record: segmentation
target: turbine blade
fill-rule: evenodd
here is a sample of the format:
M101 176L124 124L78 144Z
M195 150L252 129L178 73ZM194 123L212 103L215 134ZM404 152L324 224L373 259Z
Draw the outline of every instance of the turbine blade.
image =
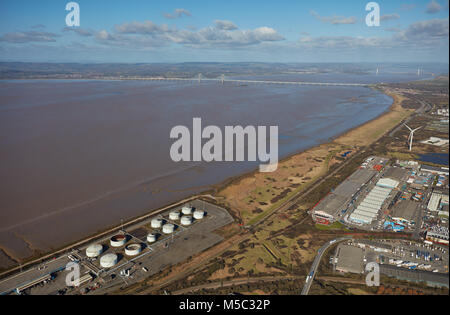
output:
M412 130L409 126L404 123L405 128L406 126L411 132Z

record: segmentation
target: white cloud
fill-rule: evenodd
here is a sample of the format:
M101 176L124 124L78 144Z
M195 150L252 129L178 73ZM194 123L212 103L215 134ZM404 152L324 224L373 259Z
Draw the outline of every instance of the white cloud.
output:
M164 16L168 19L175 19L180 18L184 16L186 16L190 17L191 15L191 14L188 10L184 9L175 9L173 14L167 13Z
M52 33L48 32L34 31L26 31L24 32L13 32L5 34L0 37L0 41L12 43L19 43L40 42L55 42L57 37L59 37L59 35Z
M169 27L165 24L159 25L156 24L151 21L146 21L144 22L136 22L126 23L119 25L115 25L115 29L117 33L126 34L145 34L149 35L162 33L170 31Z
M379 49L384 50L393 48L406 47L413 49L437 49L438 45L448 46L449 26L449 19L432 19L411 24L407 29L403 30L396 28L387 30L395 33L390 37L377 37L329 36L313 37L309 36L301 37L298 43L300 47L307 49L327 49L332 50L339 49L339 51L346 50L350 50L356 48L362 48Z
M153 46L156 42L161 45L173 43L194 47L218 47L216 46L226 47L254 45L264 42L280 41L285 39L277 31L269 27L261 27L251 30L240 30L233 22L224 20L215 20L213 26L208 27L197 30L189 29L184 29L180 30L175 27L170 28L166 25L159 25L149 21L127 23L115 26L116 34L106 36L106 33L102 36L98 35L97 38L104 40L119 41L125 41L130 42L134 40L141 43L151 42Z
M238 29L238 28L233 22L226 20L215 20L214 23L216 28L223 30L231 30Z
M396 13L392 13L394 14L390 14L382 15L380 18L380 20L383 21L399 19L400 17L400 15Z
M442 10L443 9L441 5L437 2L434 0L430 0L432 1L428 3L426 12L430 14L433 14L438 12Z
M309 13L317 19L325 23L329 23L334 25L345 24L355 24L357 21L355 17L350 17L336 16L336 15L329 17L324 17L320 16L317 12L313 11L309 11L311 12Z

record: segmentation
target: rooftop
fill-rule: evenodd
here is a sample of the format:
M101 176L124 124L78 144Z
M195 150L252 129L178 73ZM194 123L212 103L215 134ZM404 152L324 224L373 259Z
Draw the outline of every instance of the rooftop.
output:
M397 218L402 218L409 221L413 221L414 220L417 206L417 203L413 201L409 200L402 200L395 205L392 210L393 210L392 217Z
M391 167L384 173L384 177L394 179L392 180L400 181L407 175L408 171L405 169L400 168L396 167Z
M345 272L358 273L363 273L363 258L364 256L363 251L361 248L349 245L339 245L337 255L338 260L336 268L337 270Z

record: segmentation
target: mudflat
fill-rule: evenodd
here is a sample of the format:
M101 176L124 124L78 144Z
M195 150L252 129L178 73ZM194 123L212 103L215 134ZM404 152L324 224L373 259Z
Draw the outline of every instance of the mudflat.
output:
M226 162L209 163L199 162L173 163L170 158L170 129L176 125L191 126L193 117L201 117L204 124L222 127L228 125L278 125L280 134L280 159L326 142L331 138L378 116L387 110L392 102L391 98L377 91L360 87L303 87L256 85L245 86L210 83L203 84L94 81L38 81L4 81L0 83L0 127L1 181L0 246L10 259L23 259L58 247L117 224L120 220L135 217L161 206L205 190L227 179L256 169L258 163Z

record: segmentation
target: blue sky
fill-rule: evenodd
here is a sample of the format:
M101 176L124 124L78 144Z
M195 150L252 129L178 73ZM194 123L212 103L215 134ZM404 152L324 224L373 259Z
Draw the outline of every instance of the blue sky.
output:
M448 62L448 0L397 0L377 1L381 10L381 25L377 27L368 27L365 22L367 1L354 0L334 1L318 0L314 1L288 0L269 1L263 0L229 0L225 1L207 0L176 1L146 0L77 0L80 7L80 26L68 28L65 23L67 12L64 8L69 1L54 0L0 0L0 61L77 62L170 62L205 61L332 62L436 62Z

